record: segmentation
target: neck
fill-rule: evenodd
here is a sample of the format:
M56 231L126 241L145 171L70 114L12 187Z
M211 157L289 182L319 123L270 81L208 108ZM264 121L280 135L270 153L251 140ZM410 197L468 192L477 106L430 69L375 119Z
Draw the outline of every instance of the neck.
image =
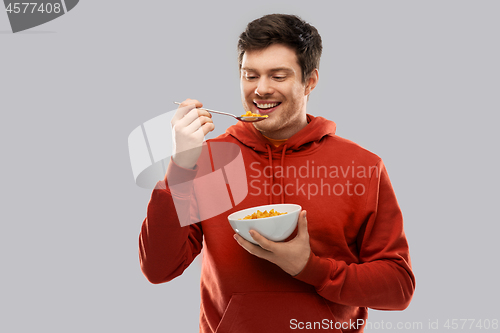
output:
M307 118L307 116L305 116L300 118L300 121L295 124L292 127L278 130L276 131L261 131L260 129L261 134L268 138L276 140L281 140L288 139L297 133L301 130L308 125Z

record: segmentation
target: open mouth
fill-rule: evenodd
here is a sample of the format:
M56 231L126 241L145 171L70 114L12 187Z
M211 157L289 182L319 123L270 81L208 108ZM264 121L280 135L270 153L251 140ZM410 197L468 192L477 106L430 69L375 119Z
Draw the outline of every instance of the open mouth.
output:
M256 106L260 113L268 113L273 111L282 103L280 102L269 102L261 103L253 101L254 105Z

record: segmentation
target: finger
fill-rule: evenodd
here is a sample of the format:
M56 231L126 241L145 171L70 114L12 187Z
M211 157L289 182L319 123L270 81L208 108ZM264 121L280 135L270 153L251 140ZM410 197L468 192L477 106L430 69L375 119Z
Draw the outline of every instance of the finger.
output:
M269 252L263 249L259 246L252 243L246 240L241 236L238 234L234 234L234 238L238 243L241 246L248 252L251 254L264 259L269 255Z
M253 239L259 244L261 248L270 252L274 252L275 244L275 242L273 242L264 237L254 230L250 230L249 232Z
M197 100L191 99L186 99L185 101L181 102L179 106L177 111L172 119L172 123L176 123L177 121L181 119L187 114L194 108L200 108L204 105L203 104Z
M187 105L179 106L179 107L172 118L171 122L173 125L175 124L183 118L193 109L196 107L195 104L189 104L191 105Z
M200 108L204 105L202 103L195 99L189 99L189 98L182 102L181 102L180 106L185 106L194 104L196 108Z
M202 109L203 105L202 103L197 100L193 99L186 99L186 100L180 103L180 107L188 106L193 105L195 106L195 108L199 109L199 113L198 111L199 116L206 116L211 118L212 117L211 113L210 113L204 109Z
M198 108L199 112L200 117L201 116L205 116L211 118L212 118L212 113L211 113L206 110L202 108Z
M201 123L200 123L198 118L200 117L199 114L200 110L198 109L192 109L182 118L177 121L176 125L180 128L185 128L189 126L195 122L195 126L194 124L193 127L195 129L190 129L190 133L195 131L197 128L201 126Z
M196 109L198 110L198 116L204 116L210 118L212 118L212 114L204 109L200 108Z
M191 124L189 124L186 128L187 133L193 133L199 130L204 124L209 123L213 123L213 120L210 118L203 116L199 116L198 118L194 120Z
M183 116L183 118L179 119L177 123L178 125L179 126L186 127L195 122L197 118L204 117L210 119L212 118L211 114L207 111L202 109L191 109L188 113ZM191 131L191 132L196 130L200 125L199 124L196 128Z
M198 130L199 131L201 131L200 135L203 135L203 137L215 129L215 124L214 126L213 122L207 122L201 126Z

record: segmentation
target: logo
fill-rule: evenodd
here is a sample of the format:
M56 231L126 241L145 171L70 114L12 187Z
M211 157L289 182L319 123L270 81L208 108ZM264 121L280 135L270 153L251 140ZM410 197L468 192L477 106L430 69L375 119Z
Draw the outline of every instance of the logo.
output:
M57 18L65 14L74 8L78 4L79 0L38 0L27 2L23 2L8 0L3 0L13 33L29 29L41 25Z
M203 221L228 211L243 201L248 193L247 177L242 152L237 144L226 142L203 142L197 164L198 172L191 178L185 177L181 174L168 173L173 143L171 121L177 111L170 111L147 121L133 130L128 137L129 154L133 175L137 186L144 188L166 189L167 182L180 224L183 226ZM186 210L186 205L191 199L196 200L196 207ZM185 151L178 154L189 154L191 151Z

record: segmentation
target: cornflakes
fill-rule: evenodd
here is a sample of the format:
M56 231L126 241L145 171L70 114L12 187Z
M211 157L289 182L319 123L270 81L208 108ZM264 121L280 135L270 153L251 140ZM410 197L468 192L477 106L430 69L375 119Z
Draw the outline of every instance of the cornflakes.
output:
M246 114L241 115L241 117L262 117L266 118L269 116L267 115L262 115L254 113L250 112L252 111L247 111Z
M288 213L282 213L278 212L273 209L272 209L268 212L266 209L263 213L259 210L257 210L257 212L247 216L239 220L253 219L264 218L282 215Z

